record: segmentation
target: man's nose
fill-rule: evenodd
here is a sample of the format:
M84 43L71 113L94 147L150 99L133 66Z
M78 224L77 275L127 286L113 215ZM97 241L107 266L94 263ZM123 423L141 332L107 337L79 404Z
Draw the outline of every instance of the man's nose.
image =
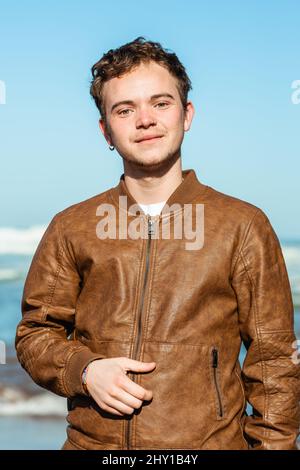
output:
M148 127L152 125L156 124L156 119L154 115L154 110L148 107L144 107L137 110L136 116L136 126L137 128L142 127Z

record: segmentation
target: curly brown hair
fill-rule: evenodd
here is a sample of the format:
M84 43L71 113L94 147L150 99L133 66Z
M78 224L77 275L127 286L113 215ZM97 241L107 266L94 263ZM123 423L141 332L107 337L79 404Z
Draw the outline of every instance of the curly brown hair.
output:
M192 89L192 85L184 67L175 53L163 48L159 42L147 41L144 37L140 36L131 42L127 43L116 49L111 49L103 55L101 59L92 66L91 70L93 78L91 81L90 93L93 98L103 120L106 123L105 107L103 101L103 84L114 77L119 77L131 71L142 63L149 63L151 60L165 67L177 80L177 86L184 110L187 104L189 90Z

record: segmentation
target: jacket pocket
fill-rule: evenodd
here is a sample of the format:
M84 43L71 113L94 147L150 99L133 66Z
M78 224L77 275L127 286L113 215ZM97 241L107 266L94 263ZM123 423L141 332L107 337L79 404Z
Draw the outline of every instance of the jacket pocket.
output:
M222 395L221 380L220 357L218 348L214 346L211 350L211 372L213 384L215 395L215 401L216 413L217 419L224 419L224 407Z
M143 345L142 354L140 360L147 362L156 361L156 368L148 374L139 374L137 378L138 384L145 388L153 391L153 399L149 402L145 402L134 418L132 429L132 441L135 448L201 449L214 434L218 425L215 415L215 391L211 376L210 366L211 346L203 344L193 344L165 342L145 341Z

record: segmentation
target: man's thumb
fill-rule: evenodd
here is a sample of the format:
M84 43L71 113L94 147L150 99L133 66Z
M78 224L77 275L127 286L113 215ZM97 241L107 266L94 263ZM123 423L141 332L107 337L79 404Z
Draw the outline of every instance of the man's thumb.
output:
M152 370L156 366L156 362L143 362L127 358L124 362L123 366L126 371L131 370L137 372L144 372Z

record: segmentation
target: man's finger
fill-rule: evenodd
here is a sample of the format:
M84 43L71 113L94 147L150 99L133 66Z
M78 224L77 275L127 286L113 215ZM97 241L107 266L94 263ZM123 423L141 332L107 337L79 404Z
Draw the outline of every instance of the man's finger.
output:
M126 392L139 399L140 400L148 400L152 399L153 395L152 391L146 389L131 380L127 377L126 376L124 382L121 386L122 389L126 391Z

